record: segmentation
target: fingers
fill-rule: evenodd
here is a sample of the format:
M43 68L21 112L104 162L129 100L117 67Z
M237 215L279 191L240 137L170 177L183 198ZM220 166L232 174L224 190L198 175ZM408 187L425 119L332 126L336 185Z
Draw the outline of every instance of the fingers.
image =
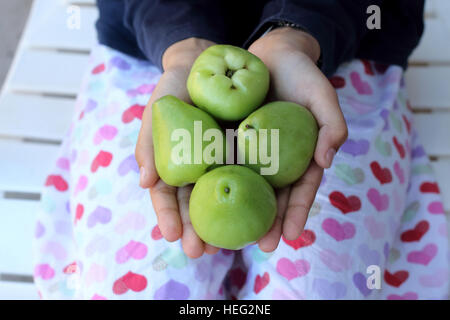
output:
M268 62L272 83L272 94L278 100L293 101L308 108L312 112L318 123L319 127L319 135L314 156L316 163L323 168L330 168L334 155L347 138L347 128L345 120L339 105L337 95L335 90L329 81L311 59L301 52L277 52L276 54L281 56L272 59L266 58L265 62Z
M283 224L283 234L286 239L291 240L297 239L303 231L309 212L314 200L322 178L323 169L313 161L308 169L305 173L292 187L289 198L287 210Z
M205 243L205 253L208 254L212 255L217 253L220 249L220 248L210 245Z
M191 192L193 187L191 186L184 187L178 188L177 196L181 218L182 224L182 246L185 253L188 257L193 258L197 258L203 255L205 248L205 244L198 236L195 232L191 223L189 213L189 200ZM208 250L212 250L212 248L208 248Z
M344 117L340 108L337 96L334 88L330 85L328 80L324 79L324 84L317 88L311 90L310 104L309 108L314 115L319 125L319 134L314 156L316 163L323 168L329 168L337 151L347 138L348 134L347 126Z
M271 228L268 232L263 238L258 241L259 248L265 252L270 252L274 251L277 247L281 237L282 231L283 220L288 203L290 187L285 187L287 188L280 189L276 191L277 199L277 214L274 222Z
M172 242L178 240L182 234L182 224L180 218L176 190L177 188L165 184L162 180L158 180L154 186L150 188L150 194L153 206L157 216L158 223L161 233L166 240Z

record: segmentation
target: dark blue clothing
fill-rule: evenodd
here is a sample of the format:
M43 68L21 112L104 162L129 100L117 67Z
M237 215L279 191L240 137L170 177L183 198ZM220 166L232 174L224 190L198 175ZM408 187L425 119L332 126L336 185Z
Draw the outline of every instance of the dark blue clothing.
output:
M368 59L387 64L395 64L406 68L408 57L419 41L423 30L423 0L231 0L97 0L100 16L96 24L100 43L134 56L150 60L162 69L161 62L164 51L173 43L191 37L198 37L224 44L230 44L246 48L272 25L279 21L284 21L297 24L316 38L320 44L322 55L322 71L327 75L331 75L341 63L356 58ZM368 6L376 4L381 8L381 29L368 30L366 22L370 15L367 11Z

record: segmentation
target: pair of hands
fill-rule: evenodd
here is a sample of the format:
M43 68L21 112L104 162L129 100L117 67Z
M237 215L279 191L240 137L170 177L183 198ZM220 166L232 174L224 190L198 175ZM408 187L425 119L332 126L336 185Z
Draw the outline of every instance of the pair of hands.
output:
M262 251L269 252L276 250L282 234L288 240L297 239L303 231L306 220L322 178L324 168L329 168L336 152L347 138L347 127L338 103L336 92L328 80L316 66L320 53L319 44L313 37L302 31L290 28L277 28L253 43L248 50L260 58L269 69L271 80L271 87L268 97L271 101L278 100L291 101L308 107L315 117L319 125L319 135L314 158L305 174L291 186L276 190L277 202L277 215L273 226L263 238L257 242ZM215 254L219 249L203 242L196 234L190 222L189 213L189 201L192 185L178 188L167 185L159 177L155 169L152 133L152 116L151 107L154 101L165 95L171 94L191 104L186 87L186 83L192 64L200 53L214 43L210 41L196 38L191 38L176 43L169 47L163 55L163 65L164 71L144 111L141 128L135 152L136 159L140 168L140 187L149 189L161 233L167 241L175 241L181 238L183 249L187 256L194 258L200 257L204 253Z

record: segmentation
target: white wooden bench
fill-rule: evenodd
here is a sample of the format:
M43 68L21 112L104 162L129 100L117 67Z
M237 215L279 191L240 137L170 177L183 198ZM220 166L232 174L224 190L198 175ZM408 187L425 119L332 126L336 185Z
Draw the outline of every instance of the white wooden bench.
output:
M46 175L54 162L58 147L71 121L75 97L87 62L89 51L96 38L94 23L98 14L93 0L35 0L22 38L0 97L0 299L34 299L38 297L32 282L31 243L34 232L35 210ZM411 103L415 111L414 121L437 174L439 184L444 196L446 213L450 212L450 39L450 0L428 0L426 7L426 30L421 43L411 58L411 65L406 74ZM73 5L80 9L81 29L70 29L67 23L74 13Z
M14 59L0 96L0 299L37 299L38 295L32 281L31 242L34 231L35 210L46 175L54 162L58 147L71 121L75 99L91 48L96 41L96 36L94 24L98 14L94 0L35 0ZM80 24L78 29L76 24L78 16Z

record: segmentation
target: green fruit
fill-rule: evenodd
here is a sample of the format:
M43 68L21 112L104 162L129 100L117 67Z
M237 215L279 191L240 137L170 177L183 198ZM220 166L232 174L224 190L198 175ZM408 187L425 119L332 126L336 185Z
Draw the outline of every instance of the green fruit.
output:
M236 250L256 241L266 234L273 224L276 213L276 200L274 191L264 178L243 166L232 165L221 167L208 172L197 181L192 192L189 205L190 219L195 231L202 240L217 247Z
M195 105L205 110L215 117L224 120L232 121L242 119L263 103L269 87L269 73L267 68L260 59L246 50L241 48L228 45L216 45L210 47L200 54L194 63L187 81L187 88L191 98Z
M155 160L156 169L161 179L167 184L173 186L183 186L195 182L211 167L217 164L224 162L226 141L221 129L214 119L205 112L180 100L173 96L167 95L157 100L152 107L152 130ZM216 134L209 143L203 139L206 132L213 132ZM210 154L215 157L209 159L204 156L206 151ZM213 144L218 145L218 148L212 148ZM200 127L201 132L197 131ZM211 163L212 160L216 160L215 162Z
M315 118L308 109L295 103L278 101L270 103L255 111L242 122L239 127L238 140L238 153L240 158L245 161L245 165L264 176L269 183L274 187L279 188L289 185L301 177L307 168L313 156L318 135L318 127ZM278 141L274 138L274 142L279 142L272 144L271 136L272 129L278 129ZM267 175L260 169L272 167L279 169ZM257 147L256 158L252 159L250 156L251 145ZM268 155L272 158L270 164L261 158L261 152ZM267 129L267 140L262 138L260 140L261 129ZM263 141L267 141L267 149L263 145ZM249 130L254 130L255 135L251 135Z

